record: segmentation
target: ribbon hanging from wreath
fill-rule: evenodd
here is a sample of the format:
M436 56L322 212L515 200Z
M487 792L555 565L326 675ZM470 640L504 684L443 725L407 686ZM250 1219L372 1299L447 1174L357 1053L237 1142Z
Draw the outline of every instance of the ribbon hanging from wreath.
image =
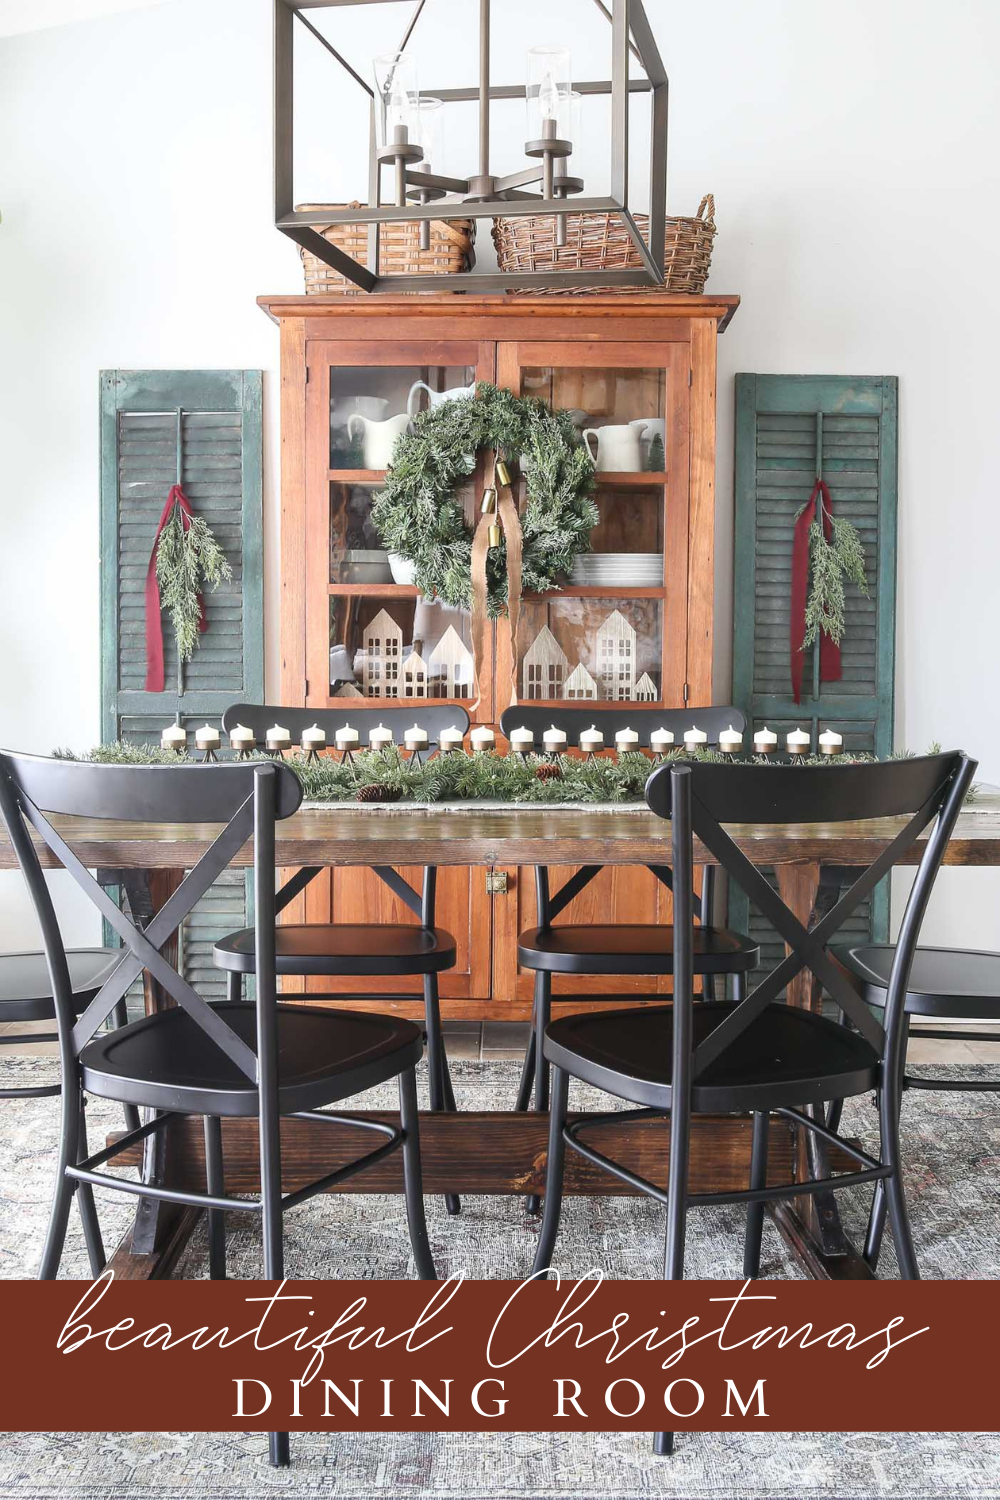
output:
M593 464L567 411L551 409L539 400L517 396L488 382L479 382L475 398L453 398L415 416L410 431L397 438L383 488L375 497L370 516L386 550L414 564L414 584L426 598L471 611L473 652L477 697L485 659L488 620L509 612L512 641L512 686L516 686L517 631L522 589L536 594L557 589L579 555L590 550L590 534L599 517L593 498ZM493 450L478 525L474 533L456 489L475 472L478 451ZM517 460L526 487L520 513L513 497L507 463Z

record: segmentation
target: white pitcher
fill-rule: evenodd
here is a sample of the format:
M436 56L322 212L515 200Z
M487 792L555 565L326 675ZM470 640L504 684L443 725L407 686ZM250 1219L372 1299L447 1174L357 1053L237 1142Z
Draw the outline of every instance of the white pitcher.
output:
M349 438L353 439L358 428L363 432L363 468L371 470L380 470L388 468L396 439L407 429L410 419L406 412L382 421L374 421L359 413L352 413L348 420L347 427Z
M415 398L421 390L427 391L429 399L429 405L431 409L450 399L459 399L470 398L475 395L476 387L475 382L465 387L457 387L441 391L435 391L426 382L419 380L412 385L409 392L407 403L407 412L412 416L415 409Z
M635 472L641 470L641 450L639 429L629 424L603 426L597 429L584 429L583 440L598 471ZM596 451L591 447L590 438L596 439Z

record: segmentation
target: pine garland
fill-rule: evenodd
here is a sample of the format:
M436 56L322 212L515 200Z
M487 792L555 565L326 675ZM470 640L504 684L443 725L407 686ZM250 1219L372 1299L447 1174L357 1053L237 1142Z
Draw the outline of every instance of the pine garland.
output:
M813 645L822 631L839 646L845 630L845 579L854 583L865 597L869 597L863 546L856 528L846 519L830 516L832 536L827 543L821 517L817 516L809 528L810 550L810 589L805 612L805 630L803 648Z
M340 803L374 800L423 804L477 800L522 804L575 803L640 803L655 763L641 750L585 759L563 754L554 762L543 756L500 755L494 752L438 754L420 764L405 758L396 746L385 751L357 751L350 762L324 755L309 761L299 751L283 759L301 781L306 801ZM714 750L687 750L681 747L665 754L662 762L811 766L831 767L874 763L879 758L863 752L846 752L836 756L799 756L790 761L776 756L727 757ZM54 752L57 757L109 764L190 765L195 763L186 753L119 741L96 748L79 757L67 749ZM913 752L900 751L886 759L911 759ZM270 759L258 753L252 758L263 761ZM934 746L927 753L940 753Z
M411 431L397 439L383 489L375 496L370 515L385 549L415 564L415 583L423 595L465 609L471 605L471 557L473 533L455 491L474 471L477 451L488 446L520 466L527 494L521 517L523 537L522 586L527 593L556 589L579 555L590 549L590 533L600 517L591 495L594 483L592 462L567 412L551 410L540 400L520 397L486 382L478 382L476 399L453 398L415 416ZM506 541L489 551L487 563L488 607L491 617L502 613L507 601Z
M201 615L199 597L207 586L215 589L222 580L230 581L232 577L231 567L204 518L192 516L186 529L180 506L175 504L172 515L160 535L156 555L156 575L161 597L161 607L168 610L176 638L179 661L190 662L197 645Z

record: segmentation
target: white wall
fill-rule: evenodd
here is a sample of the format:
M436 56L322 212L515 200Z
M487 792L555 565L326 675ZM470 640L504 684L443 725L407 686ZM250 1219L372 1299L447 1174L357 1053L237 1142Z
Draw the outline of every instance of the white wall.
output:
M936 738L979 754L985 779L1000 781L1000 704L992 643L998 548L994 369L1000 321L997 100L992 78L1000 41L1000 7L992 0L843 0L835 8L794 0L704 0L695 8L647 0L671 77L670 208L690 213L706 188L717 195L719 232L711 287L741 293L744 303L721 342L718 558L718 693L727 691L730 625L732 375L739 370L900 375L901 418L897 742L917 750ZM277 332L253 303L256 294L299 289L297 252L272 227L270 201L270 7L266 0L167 0L161 4L0 41L0 451L3 455L0 629L0 740L44 752L61 743L85 748L98 736L98 369L109 366L261 366L265 371L268 678L276 683L277 473L276 410ZM333 63L316 48L299 72L313 105L299 154L301 200L363 193L361 108L340 90ZM568 20L579 72L598 77L604 24L589 0L506 0L496 7L498 73L517 78L525 37L551 40ZM950 872L936 897L928 931L941 940L999 944L1000 877L992 872ZM430 0L425 17L425 88L471 77L474 49L472 0ZM361 62L393 39L409 7L381 5L371 46L357 40L362 10L338 19L336 34ZM21 942L24 907L15 878L0 881L0 946ZM506 110L495 127L500 168L517 165L523 131L520 105ZM463 122L451 167L458 168L472 139ZM601 120L588 129L597 186Z

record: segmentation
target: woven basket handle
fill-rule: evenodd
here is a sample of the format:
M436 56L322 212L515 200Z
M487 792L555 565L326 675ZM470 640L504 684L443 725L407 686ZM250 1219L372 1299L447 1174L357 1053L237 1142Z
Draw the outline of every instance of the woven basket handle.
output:
M707 194L702 198L695 216L698 220L704 218L706 222L714 222L715 205L714 194Z

